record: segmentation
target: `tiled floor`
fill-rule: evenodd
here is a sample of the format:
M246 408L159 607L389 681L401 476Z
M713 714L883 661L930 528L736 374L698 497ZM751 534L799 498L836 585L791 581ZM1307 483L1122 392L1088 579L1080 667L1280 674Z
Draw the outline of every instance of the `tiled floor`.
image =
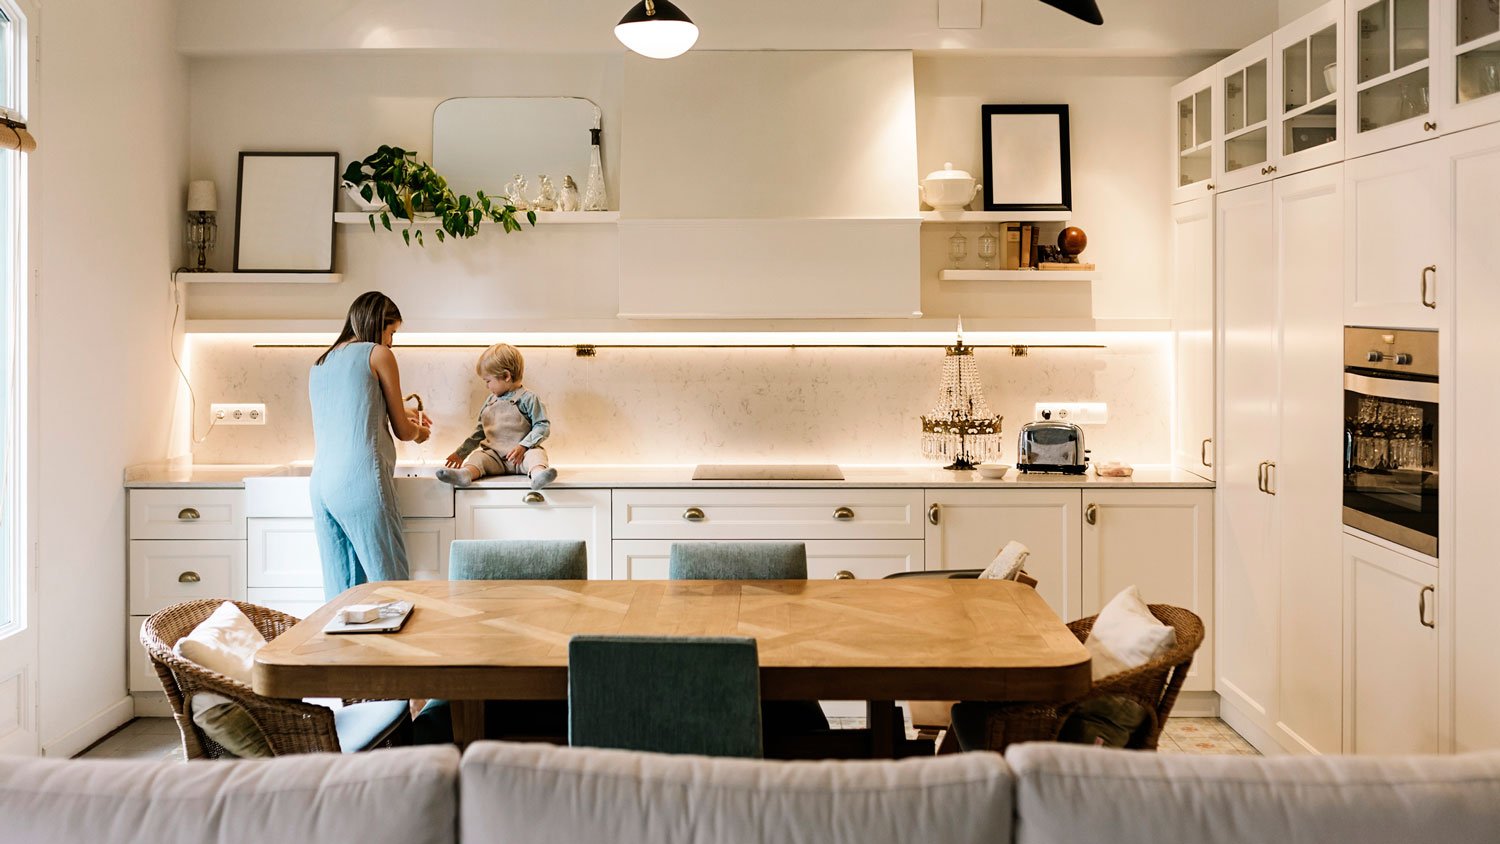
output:
M169 718L137 718L80 755L85 758L153 758L183 760L180 736L175 723ZM1220 754L1227 755L1259 755L1249 744L1222 721L1215 718L1171 718L1168 722L1159 743L1159 751L1165 753ZM831 718L836 728L863 727L863 718Z

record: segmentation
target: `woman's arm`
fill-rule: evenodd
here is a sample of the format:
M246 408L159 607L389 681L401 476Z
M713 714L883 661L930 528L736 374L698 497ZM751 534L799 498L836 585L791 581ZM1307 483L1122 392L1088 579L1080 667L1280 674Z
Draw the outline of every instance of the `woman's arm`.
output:
M430 434L430 428L415 421L409 416L403 403L398 366L394 354L388 347L378 344L373 347L370 357L370 369L379 382L384 397L393 434L398 440L424 442Z

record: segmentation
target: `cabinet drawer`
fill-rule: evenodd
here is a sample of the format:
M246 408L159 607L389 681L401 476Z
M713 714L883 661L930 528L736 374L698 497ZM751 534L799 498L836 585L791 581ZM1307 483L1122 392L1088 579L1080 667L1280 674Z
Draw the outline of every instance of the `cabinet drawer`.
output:
M859 579L878 579L895 572L923 570L925 545L921 540L811 540L806 542L809 579L832 579L841 571L849 572ZM668 579L671 540L624 540L613 543L614 579Z
M243 594L243 575L245 568L245 542L236 540L172 541L168 540L135 540L130 542L129 563L130 614L148 615L176 603L201 598L234 598Z
M617 490L613 497L613 536L617 539L804 539L921 539L924 495L922 490L880 489L737 489L675 490Z
M131 490L129 496L129 538L134 540L147 539L243 539L245 535L244 495L242 490L183 489Z
M147 655L144 647L141 643L140 635L145 622L149 616L141 615L132 615L127 619L128 683L128 692L150 692L163 693L164 691L159 678Z

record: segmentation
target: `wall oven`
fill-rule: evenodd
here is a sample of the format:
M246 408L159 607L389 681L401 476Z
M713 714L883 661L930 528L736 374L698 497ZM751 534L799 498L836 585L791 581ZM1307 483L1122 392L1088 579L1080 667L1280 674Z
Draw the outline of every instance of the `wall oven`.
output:
M1349 327L1345 329L1344 401L1345 405L1343 523L1432 557L1438 554L1439 510L1438 477L1438 339L1437 332Z

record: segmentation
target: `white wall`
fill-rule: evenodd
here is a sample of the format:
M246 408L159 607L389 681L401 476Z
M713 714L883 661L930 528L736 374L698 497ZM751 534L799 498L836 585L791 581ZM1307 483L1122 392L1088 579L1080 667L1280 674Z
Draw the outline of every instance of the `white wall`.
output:
M1283 26L1292 22L1325 4L1326 0L1278 0L1278 15L1277 26Z
M42 235L39 268L39 484L40 722L43 751L52 756L75 753L130 717L125 678L125 497L122 481L124 465L170 455L175 384L169 357L171 306L169 272L180 258L186 169L186 80L184 63L173 52L175 8L171 0L46 2L43 17L38 121L41 186L35 196Z

